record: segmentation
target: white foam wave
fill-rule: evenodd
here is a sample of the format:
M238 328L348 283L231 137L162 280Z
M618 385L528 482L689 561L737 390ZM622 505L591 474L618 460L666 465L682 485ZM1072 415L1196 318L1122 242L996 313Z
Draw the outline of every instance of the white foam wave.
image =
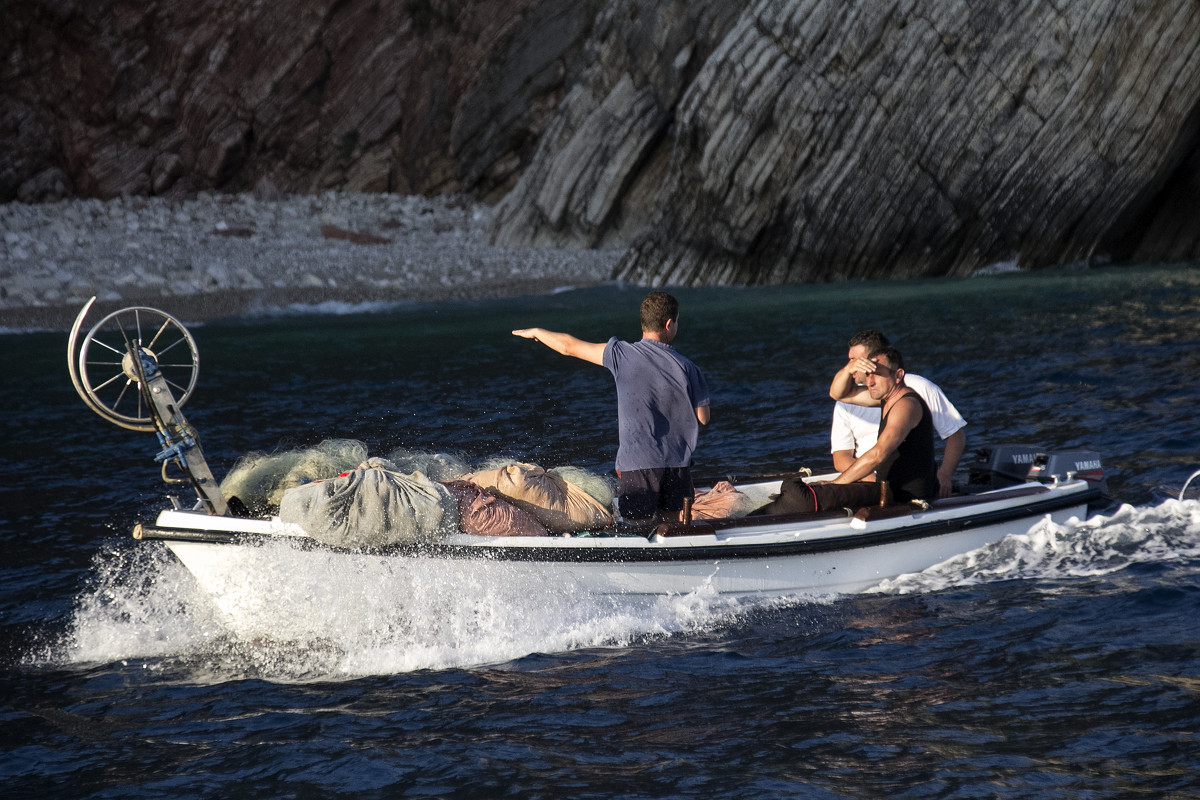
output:
M291 316L314 315L345 316L358 314L387 312L415 307L419 304L412 301L366 301L360 302L325 301L315 304L292 303L281 308L263 308L261 316Z
M68 631L62 639L43 656L46 660L73 663L107 663L123 659L157 657L197 651L224 637L225 631L187 570L164 549L128 545L103 549L94 559L91 586L77 599Z
M50 332L59 332L53 328L46 326L32 326L25 328L13 327L0 325L0 336L27 334Z
M884 581L870 591L901 594L936 591L947 588L1016 579L1049 580L1107 575L1140 563L1169 563L1200 559L1200 501L1167 500L1155 507L1120 506L1111 516L1098 515L1085 521L1073 518L1062 524L1056 524L1047 518L1022 535L1011 535L997 542L947 560L918 574L908 574Z
M166 659L200 683L254 676L283 681L331 679L505 663L535 653L555 653L595 647L620 647L681 632L709 630L738 618L745 606L706 590L683 596L649 598L593 596L575 587L530 580L528 572L506 578L503 570L474 571L461 563L428 560L400 563L383 559L355 560L322 551L304 551L279 543L253 549L258 573L245 577L238 615L243 617L242 626L230 626L229 608L217 608L191 575L166 549L152 546L108 550L96 557L94 585L77 602L70 629L45 660L68 664L110 663L135 659ZM254 619L256 631L244 631L245 618Z

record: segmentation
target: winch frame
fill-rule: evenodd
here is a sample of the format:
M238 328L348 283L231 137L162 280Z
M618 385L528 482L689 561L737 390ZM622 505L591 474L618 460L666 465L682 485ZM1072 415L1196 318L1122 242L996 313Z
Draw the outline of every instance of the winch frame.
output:
M195 340L178 319L159 310L142 306L120 309L104 317L81 340L79 336L84 320L96 299L92 298L85 304L73 324L68 344L68 368L74 387L87 406L109 422L128 429L156 433L161 449L153 459L161 464L162 481L170 485L190 484L203 508L209 515L228 516L231 510L208 465L195 429L180 410L195 388L199 362ZM182 344L189 350L187 361L163 362L160 358ZM180 381L169 378L164 369L180 374ZM178 477L167 474L172 464L180 471ZM135 401L137 406L130 412L124 408ZM177 399L171 386L183 392Z

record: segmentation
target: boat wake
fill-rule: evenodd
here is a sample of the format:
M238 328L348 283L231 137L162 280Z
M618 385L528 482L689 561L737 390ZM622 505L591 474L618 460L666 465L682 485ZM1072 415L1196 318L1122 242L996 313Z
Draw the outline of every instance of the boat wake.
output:
M399 566L385 559L354 565L333 555L318 559L283 542L267 544L258 553L254 603L245 613L260 615L261 636L237 636L191 575L164 547L127 546L121 541L96 555L92 584L77 601L67 631L39 660L76 665L142 660L146 669L201 683L254 678L282 681L309 681L503 664L535 653L562 653L589 648L624 648L671 637L719 631L739 624L757 611L777 613L829 599L802 597L751 600L721 596L707 589L677 596L595 596L571 586L553 586L521 574L507 581L494 570L479 574L456 562L421 560ZM882 582L872 592L890 594L922 593L1006 580L1058 580L1109 574L1140 563L1200 560L1200 501L1168 500L1154 507L1121 506L1114 514L1060 524L1043 521L1029 531L943 562L925 571Z
M895 594L924 593L950 588L1008 580L1056 580L1107 575L1137 564L1182 562L1200 559L1200 501L1168 499L1153 508L1122 505L1110 516L1098 515L1083 521L1073 518L1062 525L1044 519L1023 535L1010 535L999 541L947 560L920 573L901 575L881 583L870 591Z

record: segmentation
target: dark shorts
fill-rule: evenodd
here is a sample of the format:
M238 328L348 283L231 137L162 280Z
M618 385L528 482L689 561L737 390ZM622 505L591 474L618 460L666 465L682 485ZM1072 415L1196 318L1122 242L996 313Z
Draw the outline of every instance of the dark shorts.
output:
M807 484L800 477L784 479L778 496L768 505L756 511L755 515L798 513L849 508L853 509L865 506L876 506L880 504L880 484L876 482L859 482L847 484Z
M659 512L673 516L683 509L684 498L694 498L695 491L689 467L620 471L618 475L618 505L622 518L629 521L649 520Z

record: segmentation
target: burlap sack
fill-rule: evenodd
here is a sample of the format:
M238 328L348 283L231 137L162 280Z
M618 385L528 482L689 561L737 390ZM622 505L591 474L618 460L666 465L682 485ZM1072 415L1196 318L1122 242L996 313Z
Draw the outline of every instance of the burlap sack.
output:
M598 530L609 527L613 521L612 514L593 497L578 487L538 466L514 462L504 467L464 475L461 479L496 490L513 503L533 516L552 533Z

